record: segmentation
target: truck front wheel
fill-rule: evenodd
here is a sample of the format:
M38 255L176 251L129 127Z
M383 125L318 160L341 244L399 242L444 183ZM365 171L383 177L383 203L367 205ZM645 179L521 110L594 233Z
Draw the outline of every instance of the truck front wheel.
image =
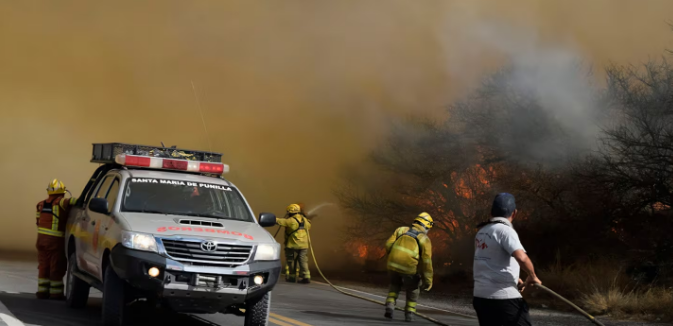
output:
M271 292L267 292L264 296L248 302L246 304L245 319L244 326L266 326L268 322L271 300Z
M108 265L105 271L103 288L102 319L104 326L123 326L125 322L126 317L127 290L128 285L121 279L118 276L110 265Z
M73 251L68 259L68 265L66 281L66 302L69 307L74 308L83 308L87 303L90 292L90 285L73 274L73 271L77 270L77 260L76 253Z

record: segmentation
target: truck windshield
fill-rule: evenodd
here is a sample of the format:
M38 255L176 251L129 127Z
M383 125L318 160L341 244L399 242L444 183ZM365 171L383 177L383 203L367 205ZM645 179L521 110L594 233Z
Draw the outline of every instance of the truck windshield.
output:
M253 217L239 192L235 188L216 184L190 182L177 180L149 178L130 178L127 183L124 193L122 205L122 211L129 212L137 212L205 217L246 221L253 221Z

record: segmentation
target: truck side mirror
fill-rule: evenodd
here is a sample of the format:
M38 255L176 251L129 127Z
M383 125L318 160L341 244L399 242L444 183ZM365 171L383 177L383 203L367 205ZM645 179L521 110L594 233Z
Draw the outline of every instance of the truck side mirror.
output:
M94 212L107 215L109 213L108 206L109 205L107 199L103 198L94 198L90 200L89 205L89 209ZM274 224L275 222L275 216L274 218Z
M272 213L261 213L259 216L259 225L263 227L271 227L276 225L276 216Z

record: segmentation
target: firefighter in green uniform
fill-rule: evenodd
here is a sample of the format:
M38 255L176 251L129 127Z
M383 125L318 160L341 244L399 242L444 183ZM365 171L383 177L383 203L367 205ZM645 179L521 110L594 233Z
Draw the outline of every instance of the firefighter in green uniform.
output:
M310 231L311 225L310 221L301 212L301 207L297 204L292 204L287 207L287 218L277 219L277 224L285 228L285 236L286 276L287 282L296 282L296 263L298 260L300 274L302 278L299 283L310 284L310 272L308 268L308 250L309 246L307 232Z
M433 275L431 242L427 234L434 224L431 216L424 212L416 217L411 227L399 227L386 242L386 250L388 255L387 266L390 277L390 285L385 308L385 317L392 319L398 297L401 290L406 290L405 321L410 322L414 320L414 315L421 288L428 292L432 286Z

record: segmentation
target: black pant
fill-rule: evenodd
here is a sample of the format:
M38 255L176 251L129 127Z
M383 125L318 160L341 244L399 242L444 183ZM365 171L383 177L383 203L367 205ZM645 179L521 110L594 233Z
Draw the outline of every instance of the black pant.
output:
M385 303L395 305L401 291L404 290L406 293L406 302L405 311L412 312L416 312L416 308L420 293L421 280L420 275L409 275L397 273L398 272L389 271L390 280L389 293Z
M529 314L529 307L525 300L521 298L515 299L488 299L473 297L473 305L478 317L480 326L532 326Z

